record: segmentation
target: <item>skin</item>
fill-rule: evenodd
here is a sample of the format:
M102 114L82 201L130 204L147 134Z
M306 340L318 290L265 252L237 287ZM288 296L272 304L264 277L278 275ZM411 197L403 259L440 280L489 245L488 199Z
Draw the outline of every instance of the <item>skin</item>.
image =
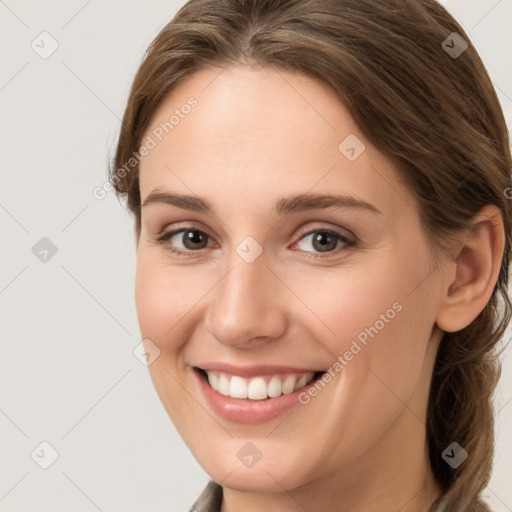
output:
M498 210L487 206L476 219L479 228L459 238L452 251L435 258L422 226L416 199L401 181L394 165L370 144L336 96L325 85L300 74L246 66L198 71L173 90L155 112L146 136L193 95L199 103L142 161L140 171L141 200L155 190L198 196L210 202L216 214L204 214L157 202L142 207L141 230L137 235L136 305L142 336L157 345L161 355L148 367L156 389L173 422L202 467L224 487L222 512L276 510L370 511L426 511L441 492L428 467L425 439L426 406L433 365L443 330L458 330L471 322L487 303L496 280L503 249L503 226ZM326 370L350 348L352 341L398 301L402 308L309 404L295 406L289 414L261 424L240 425L217 416L210 408L190 370L204 361L223 361L239 366L270 364ZM380 214L360 208L320 208L277 216L272 209L278 198L307 192L351 195L375 205ZM190 255L172 254L170 246L187 249L180 234L160 244L156 241L161 231L187 227L205 232L208 246ZM341 244L329 253L320 253L307 233L331 229L358 239L354 247ZM355 161L349 161L337 147L350 134L356 135L367 148ZM264 251L250 264L238 255L236 247L250 235ZM249 440L262 452L261 461L247 469L236 454Z

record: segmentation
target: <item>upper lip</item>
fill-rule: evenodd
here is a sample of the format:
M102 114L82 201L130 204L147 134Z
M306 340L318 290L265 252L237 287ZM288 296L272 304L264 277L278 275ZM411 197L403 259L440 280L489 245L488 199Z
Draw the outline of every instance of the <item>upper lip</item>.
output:
M218 371L242 377L251 377L265 375L296 373L301 373L325 371L308 368L302 368L289 366L273 365L264 365L236 366L229 363L219 362L204 362L195 366L201 370Z

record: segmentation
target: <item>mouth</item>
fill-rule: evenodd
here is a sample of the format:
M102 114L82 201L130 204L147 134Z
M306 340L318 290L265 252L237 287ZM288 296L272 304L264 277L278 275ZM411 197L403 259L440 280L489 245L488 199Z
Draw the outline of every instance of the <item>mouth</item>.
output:
M194 370L199 373L202 378L211 389L224 396L239 399L250 401L262 401L274 399L284 395L288 395L307 387L314 381L322 377L325 372L321 371L311 371L296 373L280 373L264 375L257 375L250 377L244 377L216 370L211 370L195 367Z

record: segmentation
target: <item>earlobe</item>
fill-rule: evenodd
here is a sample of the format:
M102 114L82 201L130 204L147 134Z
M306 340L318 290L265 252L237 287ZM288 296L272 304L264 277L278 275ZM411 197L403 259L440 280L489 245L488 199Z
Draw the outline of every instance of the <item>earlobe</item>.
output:
M502 260L505 242L503 220L500 210L495 205L487 205L474 218L471 223L473 228L460 233L460 249L447 273L446 292L436 320L437 325L445 332L453 332L463 329L472 322L485 307L491 296L497 281Z

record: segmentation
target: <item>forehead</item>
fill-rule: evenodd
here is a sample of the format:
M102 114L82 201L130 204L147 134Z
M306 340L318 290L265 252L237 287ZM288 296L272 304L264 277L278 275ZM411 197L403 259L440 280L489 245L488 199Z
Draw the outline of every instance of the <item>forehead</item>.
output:
M141 199L157 188L206 196L212 204L237 199L246 209L252 201L260 207L266 198L311 191L326 193L343 193L365 198L382 210L396 210L415 201L399 180L393 165L366 140L345 107L328 87L306 75L279 70L241 66L200 70L179 84L164 100L152 117L143 139L152 138L156 145L142 160L140 168Z

